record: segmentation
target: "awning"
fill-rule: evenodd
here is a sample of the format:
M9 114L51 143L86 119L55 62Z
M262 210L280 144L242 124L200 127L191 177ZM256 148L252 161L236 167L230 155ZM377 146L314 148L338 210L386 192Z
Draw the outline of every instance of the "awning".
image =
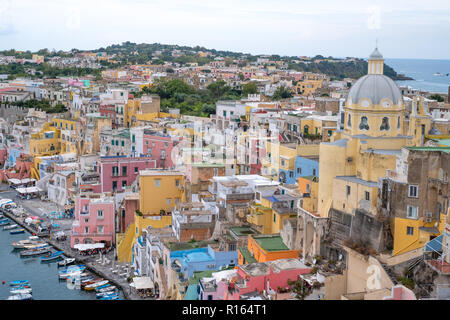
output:
M104 248L105 243L95 243L93 244L75 244L74 248L79 250L80 251L95 249L100 248Z
M27 188L17 188L16 191L22 194L33 193L39 192L43 190L37 187L29 187Z
M150 277L134 277L133 280L134 285L135 283L135 288L138 290L149 289L153 289L154 287L154 285Z

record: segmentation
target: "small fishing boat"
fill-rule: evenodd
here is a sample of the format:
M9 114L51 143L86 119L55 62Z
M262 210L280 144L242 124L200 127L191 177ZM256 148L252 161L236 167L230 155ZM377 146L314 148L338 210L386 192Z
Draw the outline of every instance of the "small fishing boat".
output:
M92 280L82 282L81 287L83 288L88 285L89 285L102 281L106 280L102 278L97 278L95 279L90 279Z
M25 285L29 285L30 281L28 280L17 280L10 282L10 286L16 286Z
M108 283L110 281L106 280L102 280L104 281L101 281L86 285L85 287L84 285L84 290L89 291L95 290L96 288L104 285Z
M118 295L118 290L112 290L112 291L96 293L96 298L99 299L102 297L109 296Z
M61 259L63 254L64 254L64 251L58 251L46 255L42 257L41 256L41 261L52 261L57 259Z
M119 296L117 295L113 296L108 296L100 298L100 300L120 300Z
M11 235L20 234L25 232L25 229L21 228L22 229L17 229L10 231L10 233Z
M5 226L10 224L10 221L8 220L4 221L0 221L0 226Z
M110 285L112 284L108 283L103 285L102 285L95 288L95 291L98 292L103 292L101 291L99 290L106 289L107 289L112 286Z
M9 296L7 300L32 300L32 295L30 294L14 294L16 295Z
M118 288L117 287L113 285L108 285L108 286L100 288L95 288L96 292L101 293L113 292L114 291Z
M16 224L11 224L13 225L8 225L3 227L3 230L8 230L13 229L19 226Z
M25 246L42 245L46 244L46 243L41 241L39 238L40 237L30 236L29 239L26 239L13 242L12 245L15 249L21 249L28 248Z
M3 216L0 220L0 222L10 221L9 220L9 219L4 217Z
M10 293L15 294L28 294L32 293L32 288L15 287L10 290Z
M67 258L62 261L59 261L58 263L58 267L67 266L68 266L74 263L75 262L75 258Z
M72 265L74 266L70 266L64 269L61 269L59 272L60 276L62 274L73 273L71 272L81 271L85 270L86 266L84 265Z
M39 249L46 248L50 249L50 245L44 242L40 242L35 244L24 245L24 248L22 249Z
M45 248L31 249L23 251L20 254L21 257L34 256L44 254L49 252L51 250L47 247Z

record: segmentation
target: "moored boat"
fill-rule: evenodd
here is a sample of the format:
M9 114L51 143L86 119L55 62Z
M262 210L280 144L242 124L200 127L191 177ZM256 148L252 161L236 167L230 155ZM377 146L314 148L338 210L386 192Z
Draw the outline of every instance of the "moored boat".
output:
M118 288L117 287L113 285L108 285L108 286L100 288L95 288L96 292L101 293L113 292L114 291Z
M102 297L107 296L119 295L118 294L118 290L111 290L113 291L102 292L96 293L96 298L99 299Z
M26 285L29 285L30 281L28 280L16 280L11 282L10 281L10 286Z
M25 229L21 228L22 229L17 229L10 231L10 233L11 235L20 234L25 232Z
M10 291L10 293L15 294L31 294L32 292L32 288L18 287L14 288L13 287Z
M0 221L0 226L5 226L10 224L10 221L8 220L4 221Z
M50 249L48 248L40 248L36 249L31 249L20 252L20 256L22 257L33 256L44 254L50 251Z
M32 295L30 294L14 294L16 295L9 296L7 300L32 300Z
M8 225L3 227L3 230L8 230L13 229L19 226L16 224L11 224L13 225Z
M102 280L104 281L101 281L86 285L85 287L84 285L84 290L89 291L95 290L96 288L104 285L108 283L110 281L106 280Z
M59 261L58 263L58 267L67 266L68 266L74 263L75 262L75 258L67 258L62 261Z
M100 300L120 300L120 297L118 295L114 295L112 296L108 296L100 298Z
M41 261L52 261L57 259L61 259L64 252L65 251L58 251L46 255L42 257L41 256Z

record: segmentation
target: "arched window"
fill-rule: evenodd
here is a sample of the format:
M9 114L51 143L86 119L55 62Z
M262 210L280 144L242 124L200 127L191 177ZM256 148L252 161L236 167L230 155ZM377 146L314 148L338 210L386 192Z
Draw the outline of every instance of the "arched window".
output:
M386 130L386 131L390 130L389 119L388 117L383 117L382 122L380 126L380 129L381 131Z
M352 115L348 114L348 124L347 122L348 127L351 127L351 116Z
M361 120L359 127L360 130L369 130L369 126L367 117L362 115Z
M401 120L400 116L398 116L397 127L399 130L401 126Z

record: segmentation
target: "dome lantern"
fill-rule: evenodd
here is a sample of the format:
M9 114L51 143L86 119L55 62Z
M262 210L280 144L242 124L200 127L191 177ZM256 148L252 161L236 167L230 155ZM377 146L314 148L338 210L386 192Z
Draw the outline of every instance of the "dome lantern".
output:
M369 57L368 62L368 74L383 74L384 59L381 53L379 52L377 46L375 49Z

